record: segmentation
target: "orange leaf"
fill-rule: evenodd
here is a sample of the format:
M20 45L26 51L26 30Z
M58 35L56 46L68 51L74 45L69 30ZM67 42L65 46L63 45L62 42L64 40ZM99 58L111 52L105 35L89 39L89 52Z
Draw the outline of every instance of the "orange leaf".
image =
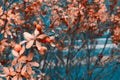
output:
M28 61L31 61L33 58L34 54L32 53L30 53L27 58Z
M39 67L39 63L35 62L31 62L29 63L31 66L38 67Z
M25 74L21 74L26 78L29 79L30 77L30 75L26 72L23 73Z
M14 59L12 62L12 66L16 65L17 61L17 59Z
M25 56L23 56L19 58L18 61L18 62L23 63L25 63L27 59L27 57Z
M30 76L33 72L32 68L29 66L28 65L27 70L27 71Z

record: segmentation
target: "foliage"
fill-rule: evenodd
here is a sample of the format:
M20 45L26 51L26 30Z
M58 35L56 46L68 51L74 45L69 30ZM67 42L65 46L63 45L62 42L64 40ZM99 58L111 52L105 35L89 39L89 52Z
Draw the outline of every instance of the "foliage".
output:
M109 0L107 6L105 0L48 0L1 0L0 3L0 64L1 62L0 69L0 75L1 79L5 78L7 80L52 80L99 80L110 79L115 75L111 75L119 68L119 64L120 60L119 56L120 26L119 28L120 22L120 8L118 4L116 4L120 2L117 0ZM108 32L105 38L106 38L102 48L96 52L98 44L100 43L99 38L103 37L106 32ZM110 43L114 45L106 51L109 40L111 40ZM120 79L119 77L116 77L116 80ZM111 70L108 70L109 67L111 67ZM104 54L110 55L108 56ZM110 76L108 77L105 76Z

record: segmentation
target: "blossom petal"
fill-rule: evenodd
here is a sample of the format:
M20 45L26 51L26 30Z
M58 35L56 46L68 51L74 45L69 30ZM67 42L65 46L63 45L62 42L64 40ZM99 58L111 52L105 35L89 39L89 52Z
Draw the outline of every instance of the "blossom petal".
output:
M34 40L30 40L32 41L27 42L26 47L27 49L31 48L34 42Z
M12 53L15 57L19 57L19 53L14 50L12 50Z
M20 63L18 63L18 66L16 70L17 72L21 72L22 64Z
M55 44L52 42L49 44L53 47L55 47Z
M19 44L21 45L27 42L25 39L23 42L22 40Z
M13 67L10 67L10 72L14 71Z
M0 74L1 77L6 77L8 75L6 74Z
M19 54L22 55L24 53L25 49L24 45L22 48L23 49L21 49Z
M55 36L52 36L48 38L52 39L50 40L55 40Z
M16 74L17 73L13 71L8 74L11 76L15 76Z
M11 35L13 34L9 31L7 31L5 32L9 35Z
M31 41L29 40L34 39L34 36L31 34L27 32L24 32L23 34L25 39L28 41Z
M15 76L11 79L13 80L17 80L18 78L18 76Z
M21 76L20 77L19 75L18 80L23 80Z
M35 28L34 34L36 37L39 33L40 32L36 29Z
M30 77L30 76L27 72L23 72L25 73L21 75L23 76L27 79L31 78Z
M21 73L23 76L26 71L26 66L27 68L26 64L22 69Z
M39 39L43 39L48 36L46 34L42 34L37 37Z
M37 41L36 42L36 46L39 51L41 48L41 43Z

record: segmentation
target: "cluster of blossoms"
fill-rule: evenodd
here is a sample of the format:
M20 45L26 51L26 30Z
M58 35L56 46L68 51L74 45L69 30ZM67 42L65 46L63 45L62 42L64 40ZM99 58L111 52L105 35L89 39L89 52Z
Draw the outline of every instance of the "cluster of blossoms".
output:
M34 80L38 79L41 80L44 75L42 72L36 73L33 69L33 67L37 69L38 68L40 67L40 63L38 60L38 62L34 60L35 54L32 50L37 50L37 54L43 56L47 50L49 50L46 45L49 45L53 47L57 46L55 41L54 36L50 36L46 34L45 35L44 29L45 31L45 27L42 23L40 18L36 18L41 14L40 8L42 4L40 0L32 1L24 0L23 2L17 3L19 2L14 2L14 0L10 2L6 0L1 2L3 3L2 4L6 6L2 7L4 6L0 6L0 32L1 36L0 47L0 55L2 56L6 55L7 57L5 58L4 56L3 60L0 60L1 62L2 69L2 73L0 73L0 77L6 78L8 80L12 79L13 80L20 80L27 79ZM5 54L5 51L11 51L7 54ZM6 58L11 58L11 60L6 60ZM29 19L34 18L35 16L35 20L31 20ZM26 50L29 50L27 53ZM3 8L7 7L6 8L6 9ZM40 71L39 68L38 71ZM5 66L6 65L8 66Z

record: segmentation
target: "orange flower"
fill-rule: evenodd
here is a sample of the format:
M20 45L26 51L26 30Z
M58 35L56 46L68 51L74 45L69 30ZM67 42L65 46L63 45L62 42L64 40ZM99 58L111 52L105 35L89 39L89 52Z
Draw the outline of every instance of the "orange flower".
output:
M19 52L18 52L14 50L12 50L12 54L16 57L15 58L12 62L12 66L16 65L17 64L17 60L19 60L23 54L25 50L25 49L24 45Z
M24 66L21 65L23 64L19 64L17 68L16 69L16 73L14 77L13 76L12 80L22 80L23 77L27 79L30 79L30 75L26 72L27 70L27 66L26 65Z
M12 28L10 26L6 26L5 29L2 30L1 33L4 33L4 37L7 38L8 36L12 36L12 34L10 30Z
M32 60L34 55L35 54L31 53L27 56L23 56L17 61L21 63L24 62L25 62L26 68L27 69L26 72L30 75L31 75L35 73L32 69L32 67L39 67L39 63L35 62L32 62Z
M2 39L4 40L0 41L0 53L1 53L6 49L4 48L10 45L6 42L8 40L6 39Z
M24 32L24 37L26 40L21 42L24 42L22 44L26 42L27 42L26 47L27 49L31 48L35 41L36 45L36 47L39 49L41 47L41 43L36 40L39 39L43 39L48 35L44 34L40 34L39 36L39 32L36 28L33 34L29 34L28 32Z
M13 67L7 68L9 67L3 67L3 72L5 73L1 74L0 75L4 77L8 80L10 80L11 77L15 76L16 72L15 72Z

